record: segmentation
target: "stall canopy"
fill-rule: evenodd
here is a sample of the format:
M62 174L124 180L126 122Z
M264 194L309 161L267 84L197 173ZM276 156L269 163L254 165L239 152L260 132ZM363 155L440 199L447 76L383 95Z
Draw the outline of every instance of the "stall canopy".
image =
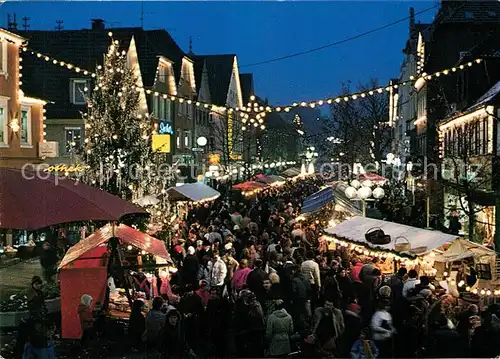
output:
M255 181L248 181L246 182L245 182L232 186L233 189L240 190L245 190L249 191L258 189L262 189L267 187L267 185L263 183Z
M172 187L167 190L167 194L172 201L209 201L214 200L220 196L220 193L209 186L202 183L190 183L189 184L185 184L176 187Z
M412 248L423 247L427 249L418 255L422 255L440 247L447 243L451 243L458 238L458 236L442 233L444 232L423 229L391 222L384 221L375 219L356 216L337 225L326 229L325 232L338 238L350 241L358 242L368 247L378 247L385 250L391 251L395 250L395 242L397 238L401 236L407 239L411 244ZM391 236L391 242L385 245L373 245L365 240L365 235L371 228L381 228L386 234Z
M269 177L271 176L267 176L263 174L257 174L254 179L255 181L260 182L266 184L270 184L276 181Z
M359 175L359 179L360 181L369 180L379 185L383 185L387 180L386 178L382 176L375 173L367 173Z
M495 251L491 249L476 243L474 243L462 238L459 238L451 244L449 248L443 253L439 255L434 256L434 261L443 262L451 262L458 261L463 259L472 257L476 258L486 256L491 256L495 255Z
M153 255L166 259L171 262L170 256L167 251L164 242L123 224L118 225L108 224L96 232L79 242L68 250L61 262L58 268L62 268L82 257L87 253L107 242L111 237L118 237L123 243L132 245Z
M285 182L286 180L287 179L283 177L278 175L269 175L267 176L273 180L273 182Z
M315 212L334 199L333 192L333 188L330 186L328 186L309 196L304 200L301 213L304 214Z
M293 177L297 176L301 174L301 170L294 167L288 169L281 173L285 177Z

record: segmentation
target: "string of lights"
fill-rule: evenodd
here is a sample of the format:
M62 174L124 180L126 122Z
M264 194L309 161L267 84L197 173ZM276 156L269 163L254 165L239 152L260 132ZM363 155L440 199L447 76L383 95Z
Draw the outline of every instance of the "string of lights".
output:
M390 91L399 87L423 82L430 81L434 78L465 70L470 67L483 61L480 57L473 61L454 67L442 69L431 74L423 73L418 77L410 76L409 80L391 84L384 87L379 87L359 92L350 93L318 100L295 102L290 105L265 106L258 106L258 114L262 115L263 112L282 112L280 111L288 112L297 107L309 107L313 108L330 104L352 101L362 99L366 97ZM185 102L209 110L216 110L242 113L245 118L249 118L251 112L255 112L255 106L257 103L252 101L242 108L222 106L208 103L179 96L136 85L135 90L144 92L149 95L160 97L181 103ZM24 46L22 50L36 57L76 72L94 78L96 77L96 73L82 68L74 64L60 60ZM111 31L108 36L112 37ZM114 43L119 43L116 39ZM99 70L102 65L98 65Z

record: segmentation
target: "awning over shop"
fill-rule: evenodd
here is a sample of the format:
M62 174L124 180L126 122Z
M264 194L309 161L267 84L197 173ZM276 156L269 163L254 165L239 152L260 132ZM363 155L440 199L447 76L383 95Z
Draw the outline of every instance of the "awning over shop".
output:
M304 200L301 213L304 214L315 212L334 199L333 192L333 188L330 186L328 186L311 195Z
M83 256L88 252L101 245L107 243L107 241L113 237L118 237L122 243L129 244L156 256L163 258L171 262L170 256L167 251L164 242L137 230L124 224L116 225L109 224L99 229L99 230L76 244L67 251L58 268L63 268L72 262Z
M220 196L220 192L219 192L208 186L202 183L188 183L180 186L168 188L167 193L170 200L175 201L192 201L196 202L201 201L209 201L214 200Z
M274 183L275 182L285 182L286 180L287 179L283 177L278 175L268 175L270 176L266 176L272 179Z
M423 247L427 249L418 255L422 255L440 247L447 243L451 243L458 238L458 236L442 233L444 232L428 230L386 221L356 216L335 226L327 228L325 232L338 238L350 241L358 242L368 247L377 247L384 250L391 251L395 251L395 242L397 237L401 236L407 239L411 244L412 248ZM371 228L381 228L386 234L391 236L391 242L385 245L374 245L366 241L365 235Z
M495 255L495 251L480 244L474 243L462 238L458 238L460 239L455 240L445 252L439 255L434 256L433 260L440 262L451 262L458 261L463 259L472 257L476 258L484 256L491 256Z
M245 182L232 186L232 188L238 190L249 191L259 189L263 189L267 187L267 185L263 183L255 181L249 181Z
M293 177L297 176L301 174L301 170L297 168L293 167L282 172L282 176L287 177Z

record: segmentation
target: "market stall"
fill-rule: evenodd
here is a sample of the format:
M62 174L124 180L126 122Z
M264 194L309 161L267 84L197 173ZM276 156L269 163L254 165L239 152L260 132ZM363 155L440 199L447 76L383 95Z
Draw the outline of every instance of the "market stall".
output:
M232 186L232 189L237 190L241 190L242 194L248 196L253 195L269 187L270 186L266 184L261 182L255 181L248 181L235 185Z
M177 201L200 202L205 202L212 201L218 198L221 194L213 188L202 183L189 183L178 186L169 188L167 191L168 196L171 201Z
M442 232L418 228L391 222L356 216L325 230L326 238L340 246L349 247L361 255L383 257L387 272L392 272L396 263L405 265L419 270L421 275L426 275L435 279L452 294L458 296L460 286L465 291L481 292L482 288L490 287L495 279L494 272L495 252L487 247L468 241L455 235L447 234ZM470 273L472 267L477 274L477 279L468 286L465 279L466 273ZM500 293L499 288L490 290L494 292Z
M291 178L299 176L301 174L301 170L295 167L292 167L282 172L282 176L287 178Z
M129 282L131 266L124 268L124 264L129 260L122 255L123 250L119 246L126 246L127 250L138 249L137 262L136 267L142 266L141 256L147 253L153 255L163 263L172 263L164 242L123 224L118 225L108 224L70 248L59 265L59 275L61 291L62 337L75 339L81 337L81 329L77 309L82 294L88 294L93 297L93 305L99 302L104 304L106 297L106 288L110 287L109 302L109 309L124 312L128 317L129 306L138 293L132 289ZM114 278L118 274L125 288L121 289L115 288ZM147 279L151 282L150 289L157 285L152 283L157 279L152 275ZM113 266L108 262L119 261ZM116 269L113 273L109 272L112 268Z

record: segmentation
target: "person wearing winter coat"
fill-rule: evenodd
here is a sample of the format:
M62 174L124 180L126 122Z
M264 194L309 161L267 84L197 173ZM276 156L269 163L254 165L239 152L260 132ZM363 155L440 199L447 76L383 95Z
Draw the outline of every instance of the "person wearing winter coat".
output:
M213 256L212 262L213 264L210 273L209 282L211 287L221 288L224 286L227 273L227 269L226 265L219 255L215 252Z
M336 348L336 343L340 336L344 333L345 327L343 315L339 309L335 308L334 303L332 298L326 298L325 301L324 306L316 308L314 313L313 328L313 335L322 352L330 354L334 352Z
M185 257L183 262L182 273L184 284L196 286L198 283L197 277L199 268L199 262L198 258L195 254L195 249L191 245L187 250L187 256Z
M359 334L359 339L355 341L351 349L350 354L351 359L376 359L379 353L377 347L373 341L368 339L366 334L367 330L364 331Z
M143 341L146 342L146 345L149 351L157 346L158 334L164 324L165 320L165 313L163 313L162 309L164 302L161 297L157 297L153 299L152 308L148 313L145 320L145 330L142 336Z
M189 349L186 344L181 325L181 314L175 309L168 312L165 317L164 324L158 336L158 348L162 358L186 358L189 351Z
M210 274L212 266L212 264L210 261L210 257L206 256L203 256L198 269L197 279L198 281L205 280L210 284Z
M267 321L265 337L269 344L268 354L273 357L283 357L291 353L290 337L294 332L293 320L284 307L284 302L281 300L276 301L275 309L269 317Z
M388 310L389 306L389 301L383 301L381 300L378 304L378 310L374 313L372 317L370 326L373 334L373 338L380 352L380 357L384 358L388 358L392 357L392 343L393 337L396 332L392 322L392 317Z
M247 282L247 278L249 274L252 270L248 267L248 260L244 259L242 259L239 264L239 266L234 273L232 280L232 286L235 292L239 292L241 290L245 287Z
M85 346L90 338L92 337L93 333L93 326L94 320L91 309L92 302L93 298L87 294L83 294L81 297L81 301L78 307L78 313L80 321L82 331L81 342L80 340L82 346Z
M145 318L142 312L144 306L144 302L141 300L135 300L133 305L129 319L128 333L129 339L130 337L131 345L136 349L140 349L142 345L142 336L145 330Z

